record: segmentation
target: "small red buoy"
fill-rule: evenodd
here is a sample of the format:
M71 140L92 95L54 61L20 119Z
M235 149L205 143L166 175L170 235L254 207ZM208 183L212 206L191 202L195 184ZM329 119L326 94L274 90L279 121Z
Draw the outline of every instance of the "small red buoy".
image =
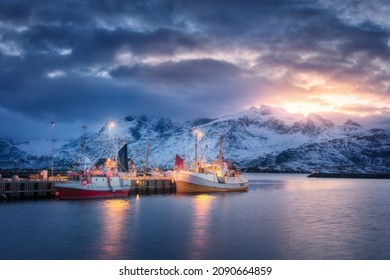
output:
M55 194L56 197L60 197L60 193L57 191Z

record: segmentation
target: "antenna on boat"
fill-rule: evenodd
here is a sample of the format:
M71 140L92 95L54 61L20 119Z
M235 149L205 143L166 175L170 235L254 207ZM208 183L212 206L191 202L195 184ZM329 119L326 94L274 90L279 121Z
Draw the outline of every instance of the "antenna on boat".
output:
M196 128L194 129L195 141L195 146L194 151L195 155L194 166L194 171L197 172L198 172L199 167L198 160L198 138L202 136L201 131L200 131Z
M82 126L83 132L83 140L82 144L83 154L83 167L84 173L85 175L86 169L86 134L87 126L85 125Z
M52 121L51 123L52 131L52 155L51 170L51 175L53 178L54 168L54 132L55 122Z

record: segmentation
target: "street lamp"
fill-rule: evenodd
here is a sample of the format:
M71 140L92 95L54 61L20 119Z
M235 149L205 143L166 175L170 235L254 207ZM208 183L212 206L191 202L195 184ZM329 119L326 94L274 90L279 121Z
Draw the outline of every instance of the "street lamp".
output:
M195 172L198 172L199 165L198 160L198 141L202 136L202 132L196 128L195 128L193 132L194 132L195 138L195 146L194 151L195 155L194 168Z
M111 140L111 131L114 126L114 122L110 122L109 125L109 137Z
M113 143L112 134L112 129L115 125L113 121L111 121L108 126L109 130L109 140L111 148L114 150L114 155L115 153L115 144Z
M54 132L55 122L52 121L51 123L52 131L52 158L51 171L51 175L53 178L54 170Z

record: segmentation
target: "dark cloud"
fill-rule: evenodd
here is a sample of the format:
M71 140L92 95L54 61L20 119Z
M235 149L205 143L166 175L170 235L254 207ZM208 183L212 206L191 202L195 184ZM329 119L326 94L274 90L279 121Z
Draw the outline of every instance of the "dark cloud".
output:
M356 92L387 98L389 93L390 24L384 2L347 1L341 4L336 1L256 1L162 0L106 1L100 0L78 1L5 0L0 2L0 98L5 101L0 106L6 116L15 112L19 116L9 120L32 119L38 122L54 118L65 123L83 120L101 120L131 113L155 113L163 116L185 119L201 116L216 116L268 101L275 96L284 101L291 96L305 98L311 92L299 85L299 75L317 75L328 83L350 85ZM315 83L312 89L319 89Z
M156 82L178 84L186 84L190 85L194 83L199 84L199 83L216 82L229 82L229 80L237 78L241 71L236 65L227 62L210 59L196 59L194 60L183 60L179 62L166 62L155 65L136 65L131 67L121 66L111 71L113 77L133 79L140 79L144 81L152 80Z
M0 17L4 23L23 23L29 18L31 10L30 5L24 1L17 1L7 0L5 1L1 1L0 4Z

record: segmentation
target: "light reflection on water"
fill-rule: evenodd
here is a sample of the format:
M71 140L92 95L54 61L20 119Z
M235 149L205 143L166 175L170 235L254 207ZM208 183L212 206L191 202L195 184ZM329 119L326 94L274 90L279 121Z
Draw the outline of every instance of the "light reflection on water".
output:
M208 249L206 248L212 245L207 243L210 238L208 234L211 234L209 230L210 227L211 217L210 213L213 201L216 198L207 194L201 194L193 197L193 214L191 230L191 237L190 244L192 244L193 250L190 250L188 259L201 259L203 250L204 251Z
M306 175L272 174L247 174L251 184L248 192L220 194L182 195L158 195L131 197L123 199L67 201L45 200L0 203L0 235L6 242L1 243L0 259L390 259L390 191L387 180L306 178Z
M127 245L123 241L126 234L125 227L126 221L130 213L131 206L129 200L117 199L110 199L105 201L102 207L103 209L102 217L103 221L102 228L100 232L100 242L96 244L101 247L101 254L99 258L115 259L120 251L122 250L122 247Z

